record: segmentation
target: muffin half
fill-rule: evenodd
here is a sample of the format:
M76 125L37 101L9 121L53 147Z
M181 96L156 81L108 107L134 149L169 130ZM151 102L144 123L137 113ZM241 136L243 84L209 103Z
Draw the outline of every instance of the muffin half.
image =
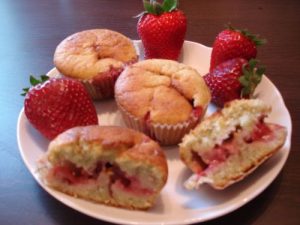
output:
M255 169L274 154L281 148L285 141L287 134L286 128L277 124L267 123L264 120L272 109L260 100L251 100L236 100L229 103L220 111L210 116L201 122L198 126L185 136L180 144L180 156L182 160L194 173L186 182L185 186L190 189L198 188L202 183L207 183L216 189L223 189L244 178Z
M209 90L200 74L194 69L186 65L171 60L157 59L152 59L139 62L131 65L124 70L118 79L115 86L115 98L127 126L143 132L164 145L170 145L179 143L184 134L194 127L201 119L205 113L211 97Z
M57 47L54 54L54 63L58 71L64 76L79 80L83 83L93 99L100 99L113 97L114 93L114 85L116 80L126 65L136 62L138 58L133 44L131 40L122 34L108 29L93 29L79 32L72 35L63 40Z
M158 144L145 135L139 132L125 128L109 126L88 126L73 128L59 135L50 143L46 157L41 163L39 171L43 181L51 187L70 195L101 203L114 206L132 209L147 209L153 206L157 197L167 181L168 171L166 158L162 150Z

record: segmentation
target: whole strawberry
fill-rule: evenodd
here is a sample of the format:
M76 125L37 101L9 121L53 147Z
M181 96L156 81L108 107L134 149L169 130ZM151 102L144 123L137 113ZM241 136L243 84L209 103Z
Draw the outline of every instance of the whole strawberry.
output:
M241 57L247 60L254 58L256 58L257 52L257 47L265 43L265 39L259 39L258 36L250 34L247 30L242 30L236 29L228 25L228 28L219 33L216 38L214 42L211 56L210 67L211 72L215 67L221 63L230 59Z
M62 132L72 127L79 126L98 124L98 120L96 110L90 97L81 83L75 80L63 78L55 78L47 80L46 76L42 76L42 81L38 80L31 76L30 78L31 84L36 85L28 89L24 89L25 98L24 105L25 114L30 123L43 135L50 140L52 139Z
M212 98L212 102L221 107L227 102L235 99L246 98L251 98L257 85L258 85L261 80L262 76L264 72L264 68L256 68L257 61L252 58L249 62L245 59L241 58L236 58L225 61L217 66L209 73L204 76L204 79L211 91Z
M142 13L139 19L137 26L137 31L139 36L142 41L144 47L145 55L145 59L156 58L162 58L167 59L178 60L185 36L187 24L186 16L183 12L177 9L177 0L164 0L162 4L161 4L154 0L148 1L144 0L144 7L146 11Z

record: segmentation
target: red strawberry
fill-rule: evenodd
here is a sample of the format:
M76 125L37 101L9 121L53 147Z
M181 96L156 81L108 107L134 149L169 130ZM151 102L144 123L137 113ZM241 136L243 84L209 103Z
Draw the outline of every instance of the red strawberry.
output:
M257 49L256 47L265 43L265 40L260 39L256 36L251 34L246 30L241 30L235 29L229 26L229 28L219 33L216 38L214 42L211 56L210 69L211 72L215 67L221 63L230 59L241 57L247 60L249 60L256 57L257 53Z
M46 76L42 76L42 83L31 76L30 78L31 82L34 86L29 89L24 89L25 93L27 90L24 103L25 114L30 123L48 139L52 139L62 132L72 127L79 126L98 124L98 120L96 110L90 97L81 82L75 80L63 78L59 79L54 78L46 81Z
M221 107L227 102L236 99L253 97L252 96L256 87L259 83L261 81L262 75L264 72L264 68L256 68L257 60L251 59L248 64L248 61L242 58L235 58L226 61L222 63L217 66L209 73L204 76L204 79L211 91L212 97L212 102Z
M144 5L146 12L142 13L138 22L137 29L138 34L144 46L145 54L145 59L156 58L162 58L176 60L178 59L184 40L187 25L187 21L184 13L176 8L177 6L177 0L164 0L162 4L160 4L154 0L149 1L144 0Z

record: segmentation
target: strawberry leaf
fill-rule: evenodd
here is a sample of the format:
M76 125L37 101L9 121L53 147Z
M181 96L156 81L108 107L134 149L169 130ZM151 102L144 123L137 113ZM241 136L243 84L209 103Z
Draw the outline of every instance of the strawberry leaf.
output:
M40 80L36 78L32 75L30 75L30 78L29 78L31 86L36 86L38 84L43 83L49 79L50 78L46 75L42 75L40 76ZM22 91L23 89L23 93L21 93L21 96L25 96L30 89L31 88L23 88Z
M259 35L255 35L250 32L246 29L238 29L234 27L229 23L224 26L227 28L227 29L239 32L245 36L253 42L256 46L260 46L266 44L267 42L267 40L259 37Z
M151 14L155 14L155 9L154 11L153 3L152 5L149 1L145 0L143 2L144 8L146 11L147 12Z
M143 0L144 7L147 13L153 14L155 15L159 15L164 11L161 4L156 1L157 0L153 0L147 1L149 0Z
M41 79L42 82L40 83L42 83L48 80L49 78L50 77L46 75L41 75L41 77L40 75Z
M29 88L23 88L22 91L23 89L23 93L21 93L21 96L25 96L26 94L29 90Z
M164 12L170 12L177 8L177 2L179 1L175 0L164 0L163 5L162 3L162 8Z
M178 1L176 0L164 0L162 4L160 3L156 0L143 0L144 10L145 8L146 13L154 14L155 15L159 15L163 13L164 12L170 12L176 9Z
M40 83L41 81L37 79L32 75L30 75L30 83L33 87L34 86Z
M243 73L243 74L239 79L240 82L243 87L241 93L241 98L246 97L252 97L256 87L261 81L263 73L264 75L265 69L264 67L257 67L257 65L258 61L254 59L251 59L248 64L244 65L242 69Z
M265 68L263 67L259 67L258 69L257 67L256 73L260 74L264 74L265 72Z

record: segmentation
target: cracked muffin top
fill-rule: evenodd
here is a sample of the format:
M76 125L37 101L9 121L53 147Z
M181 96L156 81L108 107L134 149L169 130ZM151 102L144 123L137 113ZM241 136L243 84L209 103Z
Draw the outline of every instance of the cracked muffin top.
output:
M105 29L93 29L91 30L81 31L70 36L63 40L57 47L54 54L54 63L56 67L63 75L79 79L89 79L95 76L108 71L113 68L118 69L129 63L137 61L137 54L132 41L124 35L117 32Z
M118 104L124 110L135 117L142 118L154 123L165 124L174 124L186 122L195 114L201 118L204 114L211 98L210 92L201 75L196 70L189 66L175 61L162 59L149 59L130 65L122 72L115 85L115 97Z

